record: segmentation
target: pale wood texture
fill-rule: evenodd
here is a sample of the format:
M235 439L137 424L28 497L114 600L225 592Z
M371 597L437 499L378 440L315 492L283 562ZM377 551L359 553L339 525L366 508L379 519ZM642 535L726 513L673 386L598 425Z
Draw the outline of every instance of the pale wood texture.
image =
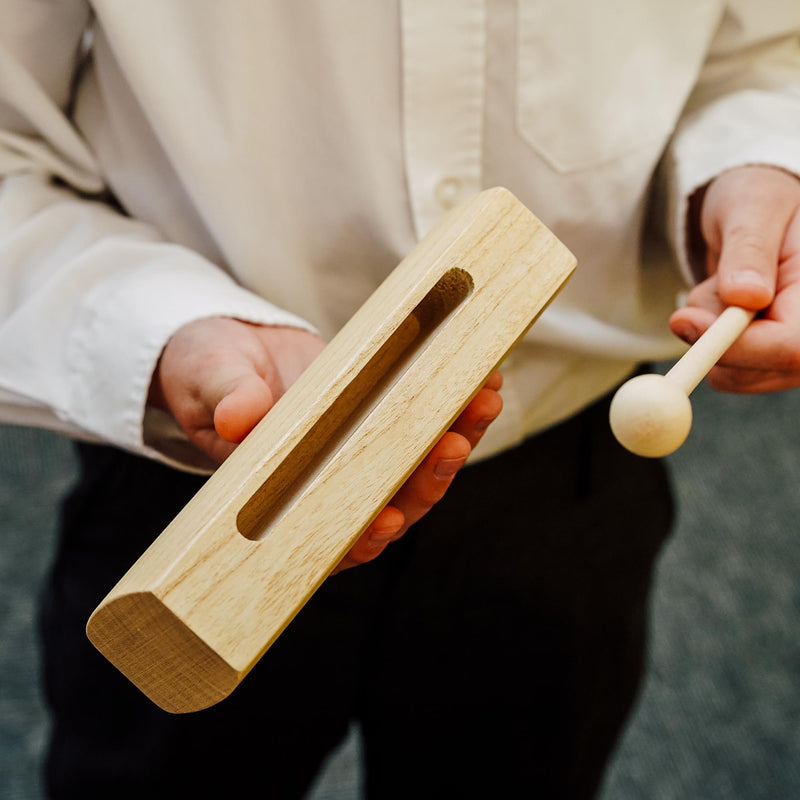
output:
M704 333L689 349L684 355L666 374L669 379L679 384L687 396L693 391L722 356L741 335L753 319L755 312L750 310L735 306L730 306L724 310Z
M699 339L665 375L643 375L632 378L620 387L612 400L609 412L609 422L616 439L627 449L635 454L646 457L663 457L672 453L684 443L691 429L692 413L689 396L720 358L744 331L752 320L755 312L733 306L725 309Z
M90 618L86 632L97 648L159 706L171 712L195 711L220 701L235 688L395 493L570 276L576 259L514 196L502 188L482 192L446 216L382 284L316 360L113 589Z

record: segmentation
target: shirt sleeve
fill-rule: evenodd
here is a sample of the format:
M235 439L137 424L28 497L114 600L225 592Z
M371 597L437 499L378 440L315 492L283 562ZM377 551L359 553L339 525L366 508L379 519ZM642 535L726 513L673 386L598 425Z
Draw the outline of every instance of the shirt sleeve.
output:
M708 57L663 160L659 184L665 204L667 235L686 279L691 285L704 270L703 265L694 263L687 234L688 208L691 195L723 171L739 166L761 164L776 166L800 175L800 5L773 0L755 3L738 0L728 4L710 48Z
M107 191L101 173L89 148L68 120L70 89L81 55L82 42L89 15L86 4L79 0L48 4L0 0L0 18L14 23L0 26L0 421L48 427L81 438L103 441L190 469L207 469L211 466L167 416L145 408L150 379L164 344L181 325L208 316L228 316L255 323L313 328L305 322L242 288L222 269L187 248L166 241L153 226L128 218L102 199Z

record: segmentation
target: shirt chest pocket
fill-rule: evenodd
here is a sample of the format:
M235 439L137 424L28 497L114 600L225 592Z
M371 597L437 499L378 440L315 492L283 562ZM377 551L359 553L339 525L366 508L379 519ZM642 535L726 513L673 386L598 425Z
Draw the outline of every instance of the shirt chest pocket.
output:
M709 40L719 17L718 0L597 0L590 2L543 0L518 0L517 83L517 124L521 135L558 171L569 172L598 166L644 147L666 143L700 69Z

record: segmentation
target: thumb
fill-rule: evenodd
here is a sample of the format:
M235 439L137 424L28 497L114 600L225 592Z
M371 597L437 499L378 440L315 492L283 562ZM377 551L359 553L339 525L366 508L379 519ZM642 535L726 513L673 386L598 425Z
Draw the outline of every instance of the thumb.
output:
M786 177L783 173L767 168L751 167L731 171L720 176L711 184L703 205L702 229L708 246L712 270L716 266L719 296L724 305L737 305L756 310L769 306L774 298L781 244L789 221L791 207L785 185Z
M265 381L254 370L241 368L236 371L232 370L226 375L219 375L216 394L218 399L215 404L213 417L215 430L220 437L228 442L239 443L274 405L274 395Z
M727 305L735 305L757 310L769 306L774 297L780 246L783 236L785 221L775 215L771 215L762 207L747 207L748 203L730 214L721 230L722 238L718 267L718 288L720 299Z

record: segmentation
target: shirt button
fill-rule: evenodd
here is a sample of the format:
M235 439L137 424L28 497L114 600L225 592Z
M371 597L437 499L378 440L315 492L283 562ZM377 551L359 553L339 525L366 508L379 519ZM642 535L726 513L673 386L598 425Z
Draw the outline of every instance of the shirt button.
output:
M443 209L449 209L453 207L460 201L463 191L463 184L461 179L457 177L446 177L439 181L434 190L434 195L437 202Z

